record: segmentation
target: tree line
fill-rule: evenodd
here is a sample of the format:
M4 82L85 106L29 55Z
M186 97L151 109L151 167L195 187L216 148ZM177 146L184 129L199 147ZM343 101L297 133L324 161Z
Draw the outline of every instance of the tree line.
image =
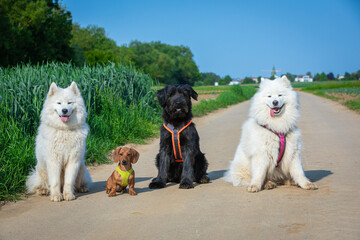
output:
M213 85L215 81L225 84L231 81L230 75L222 78L213 73L200 73L198 67L194 61L190 48L183 46L173 46L159 42L147 42L133 41L126 45L118 46L115 41L107 37L104 28L91 25L83 28L78 24L72 22L71 12L66 9L56 0L0 0L0 67L15 66L22 63L39 64L50 61L71 62L77 66L104 64L111 62L118 64L131 65L143 71L161 83L168 84Z

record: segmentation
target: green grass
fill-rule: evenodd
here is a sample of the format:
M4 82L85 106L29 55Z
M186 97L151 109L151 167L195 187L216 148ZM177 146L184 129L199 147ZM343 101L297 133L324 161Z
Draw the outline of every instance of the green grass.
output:
M349 109L354 110L359 110L360 108L360 101L354 100L349 100L347 101L343 104L349 108Z
M222 85L220 86L201 86L193 87L195 91L199 94L209 94L225 92L230 90L231 88L231 86L227 85Z
M321 90L324 91L326 93L331 93L342 94L340 95L345 94L354 97L359 98L360 100L360 87L351 87L347 88L343 88L329 89Z
M312 93L316 95L330 99L335 101L339 101L352 110L360 110L360 81L345 81L343 82L334 82L316 83L303 87L302 90L308 92ZM344 102L343 98L331 95L333 93L343 95L347 95L358 98L358 100L348 100Z
M312 91L328 89L348 88L356 87L360 87L360 81L346 81L342 82L336 81L330 81L326 82L315 82L311 84L307 85L303 87L302 88L303 91Z
M91 130L87 142L86 164L107 162L106 156L110 150L117 146L128 142L141 143L147 138L157 135L160 122L160 108L156 100L153 88L154 84L152 79L147 75L136 71L131 67L118 66L111 64L92 67L86 66L80 69L69 64L47 63L49 64L35 66L25 65L7 69L0 68L0 111L1 115L0 130L0 200L9 200L16 199L24 190L24 184L29 171L35 165L34 142L39 120L40 112L51 82L55 82L61 87L68 87L73 80L77 83L82 93L88 113L87 121Z
M210 112L211 112L220 108L226 108L227 106L235 104L249 99L255 94L256 90L254 87L250 86L243 86L235 85L228 88L229 90L220 94L216 99L210 100L202 100L197 104L193 106L193 113L195 117L199 117L205 115Z

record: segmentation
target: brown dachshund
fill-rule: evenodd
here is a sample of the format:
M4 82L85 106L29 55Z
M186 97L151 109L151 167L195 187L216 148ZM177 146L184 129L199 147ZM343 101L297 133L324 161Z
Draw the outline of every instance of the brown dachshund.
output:
M118 147L113 153L113 161L118 164L116 169L108 179L106 183L106 192L109 197L116 196L116 191L123 192L121 193L126 193L126 188L129 184L129 195L137 195L134 189L135 183L135 174L132 168L132 164L134 164L138 161L139 157L139 153L135 149L126 147Z

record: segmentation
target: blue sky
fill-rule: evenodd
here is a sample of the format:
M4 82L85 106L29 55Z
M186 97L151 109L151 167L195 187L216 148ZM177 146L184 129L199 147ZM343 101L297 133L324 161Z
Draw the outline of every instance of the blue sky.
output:
M339 74L350 73L360 70L360 0L257 0L235 1L221 0L217 1L203 0L146 0L142 1L102 0L61 0L61 4L71 11L74 21L85 27L91 24L104 28L109 38L115 40L118 45L128 44L133 40L145 42L158 41L172 45L183 45L190 48L200 72L213 72L223 77L228 74L233 78L249 76L253 77L270 75L270 73L262 70L270 70L275 66L281 73L304 74L309 71L313 74L321 72Z

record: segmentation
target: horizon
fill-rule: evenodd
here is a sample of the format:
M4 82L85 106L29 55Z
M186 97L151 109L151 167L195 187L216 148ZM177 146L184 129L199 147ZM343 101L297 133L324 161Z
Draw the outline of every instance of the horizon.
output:
M82 27L93 25L104 28L109 38L115 41L118 46L127 45L132 41L151 42L159 41L171 45L181 45L189 47L193 54L193 58L201 73L212 72L222 77L229 75L234 78L256 77L261 76L265 77L270 76L273 66L277 70L281 70L280 75L288 73L296 75L304 75L309 71L313 77L317 73L332 73L336 76L354 72L360 70L360 63L358 59L360 51L360 2L353 0L339 1L335 0L329 1L322 0L314 2L309 0L298 2L279 0L269 2L261 0L255 1L226 1L218 2L198 1L194 2L190 1L142 1L130 2L108 1L106 5L94 0L88 1L81 0L77 1L63 0L60 4L72 13L73 23L77 23ZM271 70L266 73L262 70Z

